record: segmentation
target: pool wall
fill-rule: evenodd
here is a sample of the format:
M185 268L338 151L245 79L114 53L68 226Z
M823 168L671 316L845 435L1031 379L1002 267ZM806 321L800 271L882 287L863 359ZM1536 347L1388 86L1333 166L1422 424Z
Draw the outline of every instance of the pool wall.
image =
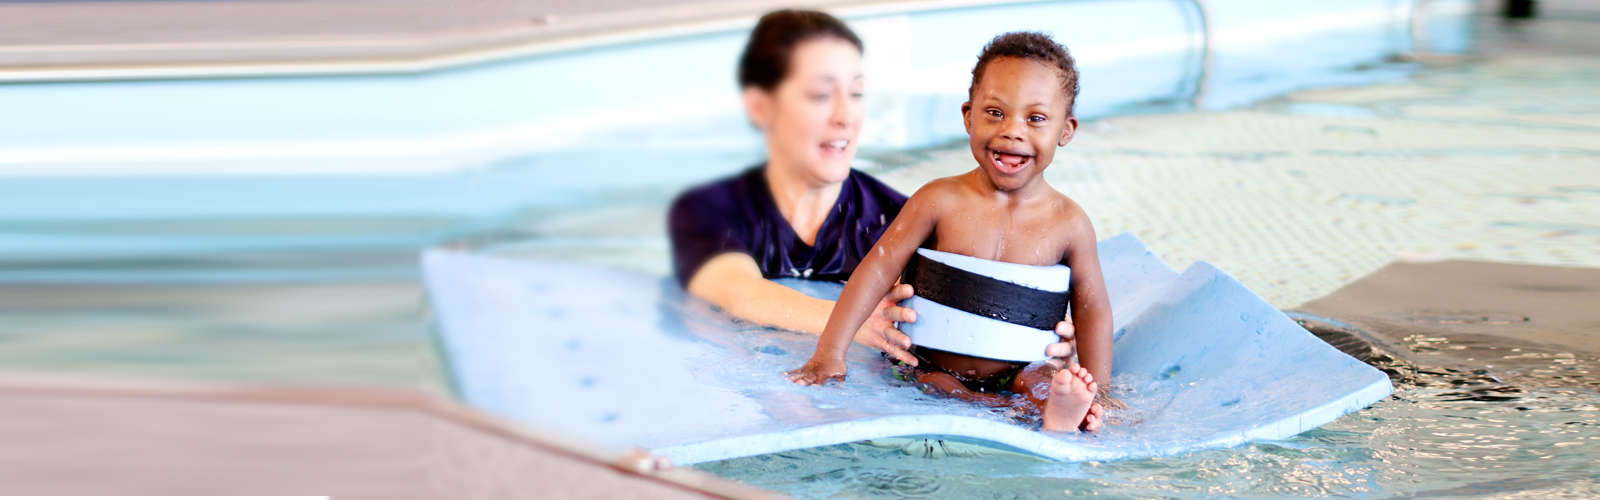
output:
M471 234L517 213L614 199L638 191L673 191L760 161L763 142L742 115L732 71L748 27L723 25L711 31L570 50L409 74L20 83L0 85L0 251L0 259L224 251L231 248L345 248L411 246ZM1354 71L1412 51L1464 51L1469 2L1374 0L1343 2L1276 2L1257 0L1091 0L1005 3L928 10L840 9L867 44L868 118L862 137L862 167L886 153L945 144L964 137L958 114L976 52L994 33L1043 29L1072 48L1083 70L1080 115L1087 120L1116 114L1228 108L1308 86L1361 83L1403 77L1405 69ZM210 232L194 221L405 219L376 231ZM1427 47L1413 47L1413 11L1426 31Z

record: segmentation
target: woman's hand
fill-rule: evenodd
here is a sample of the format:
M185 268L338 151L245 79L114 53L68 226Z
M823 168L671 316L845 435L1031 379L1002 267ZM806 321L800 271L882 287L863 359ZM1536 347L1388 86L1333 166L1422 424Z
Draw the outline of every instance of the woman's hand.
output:
M880 301L871 315L854 336L854 342L883 351L901 361L914 366L918 364L917 359L908 350L912 344L910 338L896 328L895 322L913 322L917 319L915 311L897 305L900 301L910 297L915 293L910 284L901 284L892 287L887 295Z
M1076 352L1075 328L1072 320L1069 318L1057 323L1055 332L1063 341L1051 344L1046 347L1046 352L1047 356L1068 361Z
M804 365L799 369L785 373L791 381L803 386L816 385L823 385L832 380L844 381L847 373L847 366L843 356L829 356L819 351Z

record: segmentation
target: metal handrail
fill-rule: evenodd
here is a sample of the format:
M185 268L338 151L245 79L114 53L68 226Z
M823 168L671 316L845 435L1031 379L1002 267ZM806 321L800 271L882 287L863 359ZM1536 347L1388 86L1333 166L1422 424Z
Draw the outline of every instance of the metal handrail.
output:
M1423 48L1427 40L1426 27L1424 21L1423 9L1425 9L1430 0L1413 0L1408 21L1412 44L1409 52L1413 57L1426 51Z
M1213 32L1209 10L1205 0L1188 0L1194 9L1199 23L1201 43L1201 53L1200 66L1196 74L1193 90L1187 100L1191 103L1191 109L1198 110L1203 109L1203 102L1209 86L1208 82L1212 72L1214 61L1214 53Z

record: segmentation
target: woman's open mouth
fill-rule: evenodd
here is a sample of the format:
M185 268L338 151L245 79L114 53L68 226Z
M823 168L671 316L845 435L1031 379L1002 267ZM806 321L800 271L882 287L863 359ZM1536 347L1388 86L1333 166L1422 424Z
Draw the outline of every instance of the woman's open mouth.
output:
M1010 175L1020 172L1032 164L1034 156L1012 152L994 150L989 150L991 158L996 168L1001 174Z
M829 157L841 157L846 154L846 150L850 142L842 139L825 142L821 144L821 149L824 156Z

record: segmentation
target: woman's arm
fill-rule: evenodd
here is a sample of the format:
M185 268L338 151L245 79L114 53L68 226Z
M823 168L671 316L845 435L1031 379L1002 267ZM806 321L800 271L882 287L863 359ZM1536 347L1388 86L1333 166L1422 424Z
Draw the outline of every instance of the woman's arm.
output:
M789 373L791 380L802 385L821 385L830 380L843 380L847 372L845 358L850 342L850 335L871 317L874 301L888 293L898 280L913 253L932 234L935 219L934 208L940 205L937 201L924 201L931 198L936 200L941 195L937 184L931 184L922 189L908 201L903 210L856 268L829 317L814 354L803 367Z
M730 315L760 324L814 334L823 332L835 303L831 301L815 298L763 278L757 264L747 253L730 252L714 257L701 267L689 281L687 288L689 292L721 308ZM894 322L914 322L915 312L896 304L913 294L909 284L893 288L879 301L868 321L856 330L853 341L884 351L905 362L915 365L917 360L907 351L911 346L910 338L895 328Z
M721 308L730 315L760 324L815 334L821 332L833 305L831 301L814 298L763 278L756 262L748 254L731 252L717 256L706 262L688 282L687 291Z

